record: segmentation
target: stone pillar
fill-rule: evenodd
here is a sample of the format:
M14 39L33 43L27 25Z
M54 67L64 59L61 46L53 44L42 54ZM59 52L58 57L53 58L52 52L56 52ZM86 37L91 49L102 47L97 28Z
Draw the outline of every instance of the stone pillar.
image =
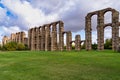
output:
M18 36L16 32L15 42L17 42L17 38Z
M117 51L119 43L119 12L118 12L114 10L112 14L112 49L115 51Z
M48 31L48 50L51 51L51 28L50 30L51 25L49 23L48 28L49 26Z
M37 31L38 31L37 27L35 27L34 32L35 32L34 35L34 46L36 51L37 49L37 44L38 46L37 42L37 38L38 34Z
M56 50L55 47L56 37L55 32L56 28L55 30L56 27L55 24L52 23L51 26L52 24L52 30L51 43L51 51L55 51Z
M24 43L24 39L26 35L25 32L21 32L21 43Z
M40 50L39 45L40 42L39 41L40 31L38 26L37 29L36 35L37 33L36 37L36 41L37 47L36 45L36 50Z
M61 20L59 23L59 50L62 51L63 51L64 47L64 34L63 36L64 28L64 24Z
M98 39L97 40L98 46L98 50L104 50L104 14L100 11L99 10L97 21L97 25L98 23L97 28L97 35Z
M85 39L86 37L85 42L86 46L86 50L88 50L88 51L92 49L92 45L91 32L92 31L91 26L91 17L86 17L86 21L85 26L86 26L85 31L85 37L86 35Z
M41 50L43 50L44 52L45 48L45 26L42 26L41 31Z
M72 41L72 35L71 31L68 31L66 35L66 49L67 51L71 51L72 47L70 42Z
M80 49L81 51L81 39L80 35L76 35L75 38L75 50L79 51Z
M51 51L54 51L54 31L53 30L54 28L52 26L51 37Z
M41 50L41 27L42 26L38 27L37 34L38 34L37 37L37 50Z
M45 51L49 51L50 49L50 45L49 47L50 43L50 29L49 25L46 25L45 28Z
M28 47L31 51L31 29L29 29L28 32Z
M17 43L20 43L21 39L20 41L20 32L18 32L17 36L18 34L18 39Z
M34 37L35 31L34 33L34 28L32 28L32 32L31 39L31 50L35 50L34 41Z

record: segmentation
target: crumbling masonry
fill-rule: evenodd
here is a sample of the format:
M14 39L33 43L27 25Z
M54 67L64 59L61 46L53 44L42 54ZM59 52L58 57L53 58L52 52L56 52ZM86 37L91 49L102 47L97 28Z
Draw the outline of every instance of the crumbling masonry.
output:
M27 46L28 42L28 38L26 36L25 32L18 32L16 33L12 33L10 37L4 36L2 42L3 46L4 45L9 42L13 42L26 44Z
M86 50L91 50L92 48L92 44L91 46L92 42L91 33L92 33L91 22L91 18L93 15L97 15L97 38L98 48L97 46L98 50L104 50L104 28L108 26L111 26L112 28L112 48L115 52L116 51L119 43L119 12L114 9L110 8L106 8L106 9L101 10L89 13L87 15L85 18L86 19L85 32L86 40L85 38L86 42ZM112 23L104 24L104 14L109 11L112 12Z
M56 22L52 22L54 23L44 25L39 27L31 28L28 32L28 45L31 50L35 50L50 51L56 51L58 50L63 51L64 49L64 35L66 32L66 50L69 51L71 50L71 46L70 43L72 40L72 35L71 31L64 31L64 23L62 21L58 21Z

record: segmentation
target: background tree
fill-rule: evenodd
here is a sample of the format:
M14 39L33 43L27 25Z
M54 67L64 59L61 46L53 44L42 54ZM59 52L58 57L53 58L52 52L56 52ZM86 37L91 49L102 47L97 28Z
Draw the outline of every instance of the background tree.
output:
M93 44L92 45L92 49L95 50L97 49L97 44L95 43Z
M27 44L26 46L22 43L10 42L8 43L3 46L2 45L2 50L5 51L10 51L23 50L28 50Z
M18 43L17 46L16 50L25 50L25 45L22 43Z
M112 49L112 39L107 39L105 40L104 49Z
M8 43L3 46L3 50L11 51L15 51L17 46L17 43L15 42L10 42Z

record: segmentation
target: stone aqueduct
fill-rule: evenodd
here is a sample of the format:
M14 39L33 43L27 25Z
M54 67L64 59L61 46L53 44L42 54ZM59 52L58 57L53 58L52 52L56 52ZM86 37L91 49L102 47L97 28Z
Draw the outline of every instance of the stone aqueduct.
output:
M92 44L91 34L92 30L91 25L91 18L93 15L97 15L97 41L98 45L97 49L100 50L104 50L104 28L108 26L111 26L112 28L112 48L113 50L117 50L117 49L119 42L119 12L114 9L110 8L106 8L106 9L101 10L89 13L87 15L85 18L86 20L85 31L86 35L85 33L86 39L86 50L91 50L92 48L91 44ZM112 12L112 22L107 24L104 24L104 14L109 11Z
M61 21L54 22L49 24L46 24L42 26L29 29L28 34L28 46L30 49L31 50L35 50L52 51L57 51L55 50L63 51L64 49L64 36L65 38L64 34L66 34L66 50L69 51L72 49L72 43L74 42L75 44L75 50L81 50L81 46L80 46L82 42L85 42L86 50L88 50L88 51L92 49L92 31L91 20L92 16L97 15L97 45L98 43L97 49L100 50L104 50L104 28L108 26L111 26L112 28L112 48L115 52L118 49L120 41L118 40L120 39L119 36L119 25L120 27L119 18L119 12L114 9L110 8L105 8L107 9L104 9L88 13L86 17L85 18L85 40L81 41L80 35L77 35L75 36L75 40L76 41L72 41L72 35L71 31L64 31L64 23ZM109 10L112 14L112 22L110 23L105 24L104 20L104 16L106 12L109 12Z
M76 36L76 40L74 41L72 41L72 35L71 31L64 31L64 23L62 21L59 21L55 22L48 24L38 27L32 28L28 31L28 45L31 50L37 50L50 51L54 51L58 50L63 51L64 49L64 34L66 34L66 50L69 51L72 49L72 42L76 42L74 43L77 44L75 48L76 50L80 50L80 44L82 41L80 39L80 35L78 35ZM78 44L79 42L79 46Z

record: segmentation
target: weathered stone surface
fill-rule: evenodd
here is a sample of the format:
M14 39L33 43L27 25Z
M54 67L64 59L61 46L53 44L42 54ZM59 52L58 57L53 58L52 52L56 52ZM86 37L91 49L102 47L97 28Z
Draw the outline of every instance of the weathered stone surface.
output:
M112 28L112 49L116 51L118 46L117 46L119 43L119 38L118 40L119 36L119 12L114 9L110 8L105 8L107 9L99 10L94 12L88 13L86 17L85 30L85 35L86 41L85 39L86 43L85 41L86 45L86 50L91 50L92 48L92 43L91 34L92 36L91 31L92 33L91 24L91 18L93 15L97 15L98 16L97 21L97 34L98 40L97 38L98 48L97 46L98 50L104 50L104 28L108 26L111 26ZM112 12L112 23L104 24L104 15L106 12L110 11Z
M26 36L25 32L19 32L15 33L12 33L10 37L4 36L2 42L3 46L4 45L9 42L11 42L22 43L28 45L28 38Z
M62 35L64 31L64 23L61 21L56 21L58 22L54 22L50 24L43 25L42 27L36 28L37 27L30 29L29 28L28 35L29 39L28 37L29 48L32 50L37 50L50 51L54 51L58 50L62 51L64 47L64 38L63 38L64 36ZM69 32L69 40L72 39L71 32Z
M75 41L72 41L72 35L71 31L64 31L64 25L63 21L59 21L55 22L38 27L33 28L29 29L28 34L28 38L25 37L25 33L24 32L12 33L10 38L5 36L4 36L2 41L4 46L4 44L8 43L6 42L15 41L13 42L28 44L28 46L30 49L31 50L35 50L50 51L54 51L58 50L63 51L64 49L64 34L66 34L66 50L69 51L71 50L71 44L74 42L75 44L75 50L79 50L78 51L81 49L81 45L80 47L82 41L81 40L80 35L76 35L75 40ZM119 17L119 12L114 9L110 8L105 8L107 9L104 9L88 13L86 17L85 18L85 40L86 50L91 50L92 48L92 33L91 18L92 16L97 15L97 41L98 47L97 45L98 50L104 50L104 31L105 27L110 26L112 27L112 49L116 51L117 51L118 48L120 43L119 36L119 24L120 26ZM109 10L112 14L112 22L110 23L105 24L104 21L104 16L106 12L108 12Z
M77 50L77 51L81 50L81 39L80 35L76 35L75 40L75 50Z

